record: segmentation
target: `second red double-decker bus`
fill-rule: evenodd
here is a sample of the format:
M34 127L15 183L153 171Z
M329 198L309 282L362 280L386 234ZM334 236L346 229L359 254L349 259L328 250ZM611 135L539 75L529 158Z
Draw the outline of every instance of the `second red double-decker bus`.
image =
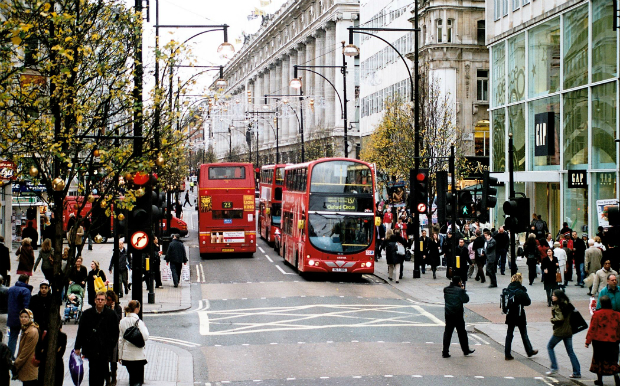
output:
M214 164L204 164L200 166L198 201L199 211L199 250L202 257L206 257L210 254L220 253L253 254L256 250L255 189L254 173L252 163L216 163Z
M266 165L261 168L260 179L260 199L258 217L258 225L260 236L269 243L273 243L277 234L280 232L281 215L281 204L284 181L284 172L285 164L279 164L277 165Z
M361 274L374 272L374 215L375 211L374 188L374 175L370 164L362 161L344 158L331 158L285 167L285 187L282 203L282 242L281 255L298 270L304 272L341 272Z

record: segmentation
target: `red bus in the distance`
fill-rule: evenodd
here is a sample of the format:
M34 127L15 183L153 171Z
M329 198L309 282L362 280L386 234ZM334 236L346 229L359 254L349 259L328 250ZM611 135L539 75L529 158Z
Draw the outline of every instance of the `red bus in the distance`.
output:
M338 272L360 274L372 274L374 270L374 219L375 207L374 190L375 186L374 175L371 165L362 161L344 158L327 158L285 167L285 187L282 203L282 246L280 254L300 272Z
M198 218L199 226L199 250L202 257L206 257L210 254L225 253L243 254L252 255L256 250L255 192L255 185L253 165L249 163L216 163L200 165L198 200L199 212Z
M260 197L258 220L260 236L269 243L274 243L276 236L280 231L281 213L281 205L284 181L284 168L288 165L282 164L275 165L266 165L261 168L259 189Z

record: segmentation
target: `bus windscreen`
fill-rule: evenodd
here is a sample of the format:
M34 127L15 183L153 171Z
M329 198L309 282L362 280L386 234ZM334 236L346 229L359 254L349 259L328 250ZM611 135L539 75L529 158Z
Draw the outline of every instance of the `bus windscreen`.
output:
M311 193L354 194L368 193L372 194L372 172L369 166L358 163L347 161L330 161L328 162L322 162L314 166L312 172L311 189Z
M210 166L208 172L208 176L209 180L216 180L239 179L245 179L245 166Z

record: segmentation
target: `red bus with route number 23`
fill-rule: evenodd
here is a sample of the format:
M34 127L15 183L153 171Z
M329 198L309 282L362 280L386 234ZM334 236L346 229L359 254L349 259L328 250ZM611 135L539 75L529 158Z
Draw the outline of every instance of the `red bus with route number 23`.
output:
M198 217L199 227L199 250L202 257L206 257L210 254L223 253L245 254L252 255L256 250L255 190L255 185L253 165L249 163L216 163L201 165L199 177L198 205L199 213Z
M372 274L374 270L374 214L376 209L374 194L375 187L374 174L371 164L359 160L344 158L325 158L302 164L293 165L285 167L285 186L282 202L282 241L281 256L300 272L342 272L358 274Z

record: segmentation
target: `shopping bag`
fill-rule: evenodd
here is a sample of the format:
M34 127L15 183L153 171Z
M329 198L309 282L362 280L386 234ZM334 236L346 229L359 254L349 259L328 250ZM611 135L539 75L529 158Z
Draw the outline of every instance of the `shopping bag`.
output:
M128 283L131 284L132 284L132 270L130 269L128 269Z
M168 281L172 280L172 275L170 267L166 264L165 264L161 266L161 277L162 281Z
M75 386L80 386L81 383L84 377L84 369L83 360L80 355L78 355L72 350L70 357L69 364L69 368L72 380Z
M183 281L190 281L190 274L189 265L184 264L182 268L181 275Z
M589 304L589 310L591 315L593 315L596 310L597 304L597 300L593 295L590 299Z
M569 320L571 327L572 333L575 334L582 331L587 329L588 325L578 310L574 309L571 315Z
M595 276L595 274L594 273L590 273L586 278L584 281L585 288L586 287L592 287Z
M97 275L94 279L94 284L95 292L103 291L106 290L106 287L104 282L102 278L98 276Z

